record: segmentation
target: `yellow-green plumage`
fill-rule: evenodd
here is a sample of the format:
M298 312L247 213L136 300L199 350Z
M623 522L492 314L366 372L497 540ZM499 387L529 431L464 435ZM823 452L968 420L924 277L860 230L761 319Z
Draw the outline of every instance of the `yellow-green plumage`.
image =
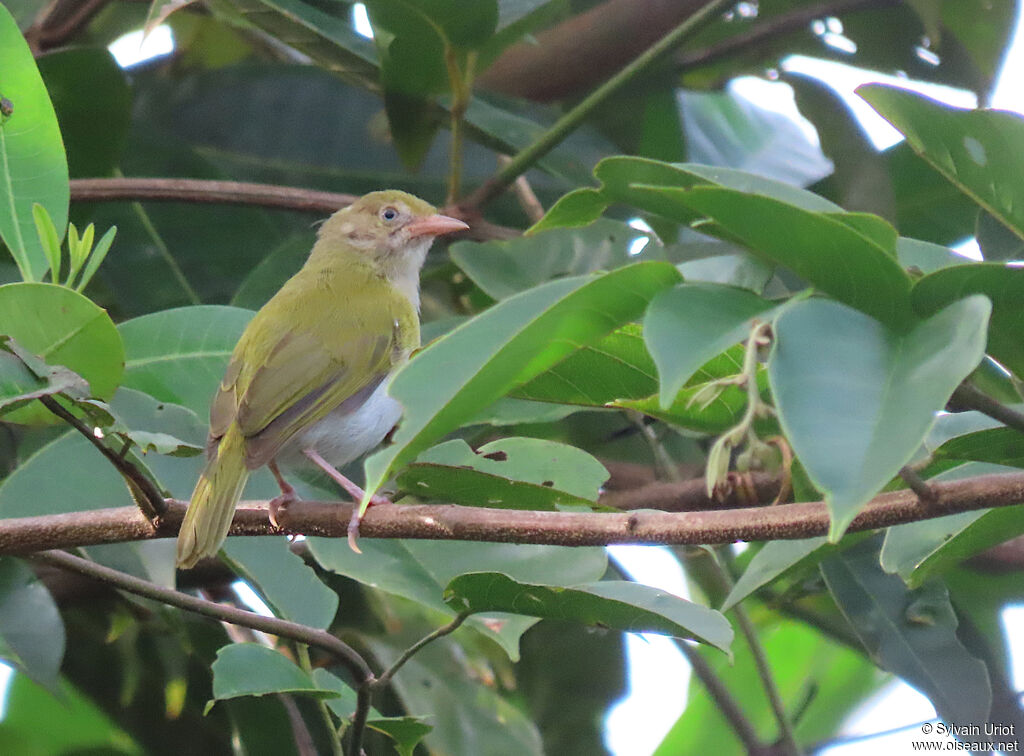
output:
M434 235L457 228L458 221L435 215L432 206L403 192L373 192L326 221L307 262L253 318L235 349L211 408L208 462L197 483L178 538L178 565L185 567L216 553L228 532L235 507L250 471L275 460L298 461L307 443L338 465L350 461L381 441L391 409L382 393L382 384L419 344L418 299L418 272ZM374 407L383 407L380 423ZM340 430L332 438L332 424Z

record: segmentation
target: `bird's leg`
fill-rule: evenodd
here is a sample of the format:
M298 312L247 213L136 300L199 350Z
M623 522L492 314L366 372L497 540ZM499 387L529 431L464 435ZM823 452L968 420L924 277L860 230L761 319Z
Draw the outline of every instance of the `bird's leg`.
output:
M361 521L360 504L366 492L350 480L324 459L315 449L305 449L303 453L346 491L353 498L355 506L347 528L349 546L357 553L362 553L358 546L359 525ZM385 503L390 504L390 500L383 496L375 495L370 500L369 505Z
M298 498L293 487L284 479L277 466L275 461L268 462L268 467L274 476L282 494L269 501L269 519L274 528L281 529L281 516L286 513L288 505L298 500Z

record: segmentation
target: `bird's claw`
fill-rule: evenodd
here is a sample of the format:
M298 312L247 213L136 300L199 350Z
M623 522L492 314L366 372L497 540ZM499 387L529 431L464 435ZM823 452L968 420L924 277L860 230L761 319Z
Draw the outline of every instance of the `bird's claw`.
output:
M284 516L286 518L288 506L299 499L294 492L290 492L281 494L270 501L268 507L268 517L271 524L275 529L279 530L283 529Z

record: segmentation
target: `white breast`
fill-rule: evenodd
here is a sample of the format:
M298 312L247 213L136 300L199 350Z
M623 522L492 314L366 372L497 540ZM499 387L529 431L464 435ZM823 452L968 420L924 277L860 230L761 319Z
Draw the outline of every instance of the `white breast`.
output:
M302 454L304 449L313 448L326 460L336 467L342 467L380 444L402 415L401 405L386 394L387 384L385 380L358 409L347 411L335 410L326 417L288 442L278 455L277 460L284 465L293 467L309 464Z

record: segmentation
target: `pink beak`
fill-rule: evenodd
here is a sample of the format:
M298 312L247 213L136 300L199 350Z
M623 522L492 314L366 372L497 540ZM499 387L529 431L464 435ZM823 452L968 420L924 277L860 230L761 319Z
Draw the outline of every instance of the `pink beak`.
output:
M458 219L440 214L437 214L410 222L406 227L411 237L417 237L426 235L435 236L468 229L469 225Z

